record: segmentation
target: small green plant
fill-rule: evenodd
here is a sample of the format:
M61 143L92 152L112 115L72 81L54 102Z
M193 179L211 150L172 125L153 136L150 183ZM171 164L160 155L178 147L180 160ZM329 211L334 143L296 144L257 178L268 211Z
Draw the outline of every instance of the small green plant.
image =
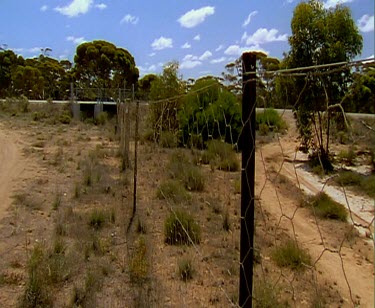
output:
M176 135L173 133L169 131L163 131L160 135L159 142L162 147L167 148L176 148L178 144L178 140Z
M259 308L277 308L288 307L290 306L286 303L279 303L278 299L279 291L279 290L270 283L261 279L260 278L254 286L254 307Z
M53 210L57 210L60 207L62 199L62 195L61 192L56 192L54 200L52 206Z
M181 181L169 179L163 182L162 182L157 191L157 197L160 199L164 199L171 200L176 203L181 203L190 200L191 196L189 194L181 183Z
M230 171L238 171L240 167L239 161L237 157L235 152L230 144L223 142L219 140L212 140L207 143L207 150L203 152L202 157L202 162L206 164L210 164L217 167L219 170Z
M230 222L229 213L230 212L226 211L223 217L223 229L226 231L230 231Z
M266 109L262 112L256 114L256 129L258 130L262 130L261 132L262 134L266 134L270 131L275 132L282 132L282 131L287 129L287 125L278 112L274 109L270 108L271 109Z
M90 215L88 224L95 230L97 230L101 229L104 225L107 217L106 218L106 213L102 210L100 210L96 209L92 211Z
M316 195L312 197L308 200L308 204L310 204L313 208L314 213L320 217L325 218L343 221L346 222L348 214L344 206L336 202L325 193L321 192Z
M191 258L185 257L178 261L178 274L181 280L182 280L185 282L192 279L194 275L195 271L193 266L193 262Z
M108 113L106 112L100 112L94 120L94 124L97 125L105 125L108 121Z
M353 147L351 147L347 150L342 150L338 155L338 160L342 162L349 166L353 166L354 164L355 159L357 155L356 154Z
M70 124L71 120L72 120L71 115L67 113L64 113L60 115L58 119L60 123L65 124Z
M304 250L298 246L296 242L291 240L290 239L273 250L272 257L278 266L283 267L288 267L294 270L303 270L307 266L311 265L311 258L309 254Z
M131 281L134 283L141 284L147 279L149 265L147 259L147 249L145 239L142 237L140 237L137 244L136 248L133 254L130 259L129 269L130 277Z
M168 167L172 178L179 180L184 184L185 188L191 191L203 191L205 186L205 179L203 174L201 170L198 166L192 164L187 155L180 151L175 152L172 156Z
M171 213L165 222L164 228L165 242L171 245L189 245L193 243L198 244L200 243L201 235L199 226L191 215L186 212L182 210L179 210L174 213Z

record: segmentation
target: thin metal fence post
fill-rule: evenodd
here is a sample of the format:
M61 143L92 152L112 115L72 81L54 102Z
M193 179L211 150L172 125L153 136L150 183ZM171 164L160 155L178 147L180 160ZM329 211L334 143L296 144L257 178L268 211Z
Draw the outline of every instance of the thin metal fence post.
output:
M240 247L240 274L239 297L239 303L240 307L252 307L253 295L253 270L254 248L254 233L255 177L255 140L256 80L256 54L251 52L242 54L243 89L242 106L242 115L243 129L241 137L242 155L241 186L241 224Z

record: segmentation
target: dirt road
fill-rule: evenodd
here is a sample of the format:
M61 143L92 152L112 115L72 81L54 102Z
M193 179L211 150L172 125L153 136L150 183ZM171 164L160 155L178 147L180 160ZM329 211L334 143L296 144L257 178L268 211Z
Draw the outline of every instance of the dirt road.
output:
M12 200L11 198L14 185L14 182L21 173L25 169L26 163L22 156L19 148L15 140L15 135L9 134L9 130L4 130L0 124L0 219L4 217L8 208L11 204Z

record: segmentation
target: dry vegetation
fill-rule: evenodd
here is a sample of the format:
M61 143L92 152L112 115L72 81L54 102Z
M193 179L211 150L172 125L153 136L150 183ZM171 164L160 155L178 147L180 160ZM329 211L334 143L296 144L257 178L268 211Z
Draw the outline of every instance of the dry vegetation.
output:
M121 158L118 154L118 138L115 134L114 121L105 119L97 124L67 121L67 113L61 105L28 106L31 112L15 112L0 114L0 129L9 134L22 150L26 168L12 192L14 202L0 224L0 298L5 307L210 307L226 307L236 304L238 298L240 202L240 188L239 155L224 146L212 143L206 151L175 148L176 144L172 137L164 136L159 144L141 140L139 150L137 213L129 226L133 209L132 168L121 172ZM373 247L346 222L316 217L310 207L316 208L314 201L303 203L304 196L289 179L278 172L278 162L265 147L263 153L272 158L257 167L257 194L263 196L256 202L255 301L256 307L312 307L351 306L350 300L335 279L321 273L327 268L324 258L317 262L317 249L310 247L308 238L294 236L294 231L307 222L312 225L318 219L324 245L332 250L342 247L347 255L358 254L363 266L373 263ZM278 213L279 199L287 206L285 216ZM361 303L359 295L353 290L354 301ZM271 145L278 141L271 138Z

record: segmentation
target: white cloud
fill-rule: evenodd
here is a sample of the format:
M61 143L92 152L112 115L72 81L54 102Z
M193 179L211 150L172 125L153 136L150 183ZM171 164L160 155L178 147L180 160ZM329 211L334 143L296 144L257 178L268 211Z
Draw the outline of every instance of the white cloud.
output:
M223 49L225 47L223 45L219 45L215 50L217 52Z
M269 30L265 28L259 28L255 33L249 36L248 36L246 32L244 34L242 38L242 40L246 40L246 45L257 45L278 41L287 41L288 36L286 35L288 34L278 35L279 30L275 29L271 29Z
M246 20L244 21L242 26L245 27L251 22L251 18L259 13L257 12L259 11L252 11L248 16Z
M107 5L103 3L99 3L101 4L97 4L96 3L95 8L102 10L106 9L107 7Z
M211 64L215 64L224 62L228 59L226 57L222 57L220 58L214 59L210 61Z
M191 69L198 66L202 64L201 60L200 62L198 58L199 57L194 56L189 54L190 55L186 55L183 59L180 66L181 69Z
M82 14L86 14L92 6L93 2L93 0L73 0L71 3L66 6L62 7L56 7L55 10L60 13L66 16L71 17L76 17Z
M192 28L196 26L205 21L206 17L207 17L214 14L215 12L215 7L208 6L195 10L191 10L183 15L178 19L178 21L182 27L188 28Z
M47 5L43 5L40 9L40 11L44 12L48 10L48 6Z
M85 37L79 37L69 36L65 39L68 41L73 42L73 43L78 45L83 43L87 41L83 38Z
M34 48L29 48L27 51L31 53L41 52L41 49L43 48L39 47L32 47Z
M157 53L153 52L149 54L149 57L152 57L156 55L156 54Z
M336 5L341 4L353 2L355 0L328 0L324 2L323 6L327 9L336 7Z
M245 47L241 47L238 45L230 45L224 52L224 54L231 56L240 56L245 52L255 51L260 52L267 54L269 54L269 52L264 50L257 45L254 45Z
M190 49L191 47L191 46L187 41L185 44L180 47L183 49Z
M162 36L158 39L155 39L151 45L154 50L162 50L168 48L172 48L173 46L173 40L170 38L166 38Z
M204 52L199 58L199 60L203 61L206 60L212 56L212 53L211 52L207 50L207 51Z
M121 19L120 24L126 23L136 25L138 23L139 19L138 17L130 15L131 14L128 14L126 15Z
M192 39L196 41L200 41L201 38L199 34L197 35Z
M374 15L370 16L366 14L367 15L363 15L358 21L358 28L363 32L370 32L374 31Z

